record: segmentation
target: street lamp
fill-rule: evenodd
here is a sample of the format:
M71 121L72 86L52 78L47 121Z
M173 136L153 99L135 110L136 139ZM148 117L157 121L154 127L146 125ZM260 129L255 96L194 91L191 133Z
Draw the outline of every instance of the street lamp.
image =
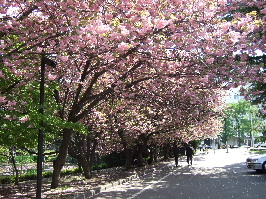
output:
M227 149L226 153L229 153L228 148L228 143L226 131L227 131L227 123L226 122L228 118L226 116L224 119L225 124L224 125L224 130L226 137L226 141L225 139L226 145L226 149Z
M250 128L251 132L251 147L254 147L254 141L253 126L253 115L252 108L250 105L250 116L251 130Z
M43 119L41 119L39 131L38 136L38 150L37 169L37 186L36 197L37 199L41 199L42 185L42 172L43 154L43 145L44 135L43 130L44 124ZM55 67L56 65L54 61L48 58L47 58L43 55L42 54L41 61L41 71L40 90L40 105L39 112L42 116L44 113L44 107L43 109L44 103L44 94L45 74L45 66L48 65L52 67Z

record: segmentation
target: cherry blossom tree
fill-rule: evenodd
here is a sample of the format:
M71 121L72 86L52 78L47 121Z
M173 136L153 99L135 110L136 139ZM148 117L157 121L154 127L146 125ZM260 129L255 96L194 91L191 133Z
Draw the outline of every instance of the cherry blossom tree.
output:
M236 10L239 2L234 0L229 3L225 0L209 1L196 0L178 1L169 0L159 1L140 0L114 1L110 0L88 1L66 0L67 1L43 0L25 2L20 0L14 2L1 0L1 19L2 23L0 29L1 51L1 64L10 72L18 76L23 76L20 84L38 77L41 56L49 57L57 63L57 68L47 68L47 81L57 81L59 86L54 90L54 100L60 106L54 114L64 121L75 123L82 123L87 116L93 112L95 107L107 100L115 93L119 96L125 96L129 94L128 90L136 88L142 89L141 84L150 84L149 88L155 90L164 82L169 79L175 82L180 94L187 92L190 84L197 85L201 88L217 89L223 87L228 88L237 84L243 84L248 77L258 81L265 77L257 75L259 68L245 64L246 54L254 53L254 49L260 49L265 48L263 42L258 42L249 36L254 30L266 28L262 25L266 18L260 19L256 13L241 14L236 12L230 15L232 19L228 21L225 17L231 9ZM72 128L63 128L62 133L62 143L59 150L59 154L54 164L52 188L58 187L60 172L66 160L66 156L73 132ZM265 12L265 1L258 1L246 0L240 2L249 5L256 5L261 12ZM11 105L15 103L1 91L1 106ZM241 55L239 60L234 58L236 52ZM181 135L187 134L180 131ZM228 81L233 82L226 85Z
M110 150L113 146L117 147L117 144L121 143L126 155L127 168L131 167L133 153L137 147L138 163L140 167L143 163L142 158L143 153L149 148L151 150L153 146L160 146L168 144L169 140L179 140L179 142L188 142L194 139L201 139L216 135L219 131L220 124L215 121L220 117L222 109L218 109L222 104L222 96L220 91L194 88L191 84L186 93L179 93L180 88L174 89L174 83L167 85L165 81L162 86L154 91L150 88L146 88L138 89L140 93L134 92L136 95L128 95L124 98L113 97L117 100L111 100L110 105L98 108L103 111L107 106L107 111L104 111L109 119L109 124L105 130L108 133L103 137L111 139L107 148ZM108 140L104 139L104 144L108 143Z
M84 123L87 127L87 132L80 132L78 131L74 132L68 149L69 155L77 160L83 171L84 175L84 177L88 179L92 177L92 168L93 164L95 161L96 152L97 150L101 151L101 154L108 154L112 149L107 150L103 151L103 148L98 148L99 142L100 140L104 140L105 142L110 141L104 136L108 136L109 133L104 133L107 131L105 113L103 112L97 111L97 109L95 109L91 114L83 119Z

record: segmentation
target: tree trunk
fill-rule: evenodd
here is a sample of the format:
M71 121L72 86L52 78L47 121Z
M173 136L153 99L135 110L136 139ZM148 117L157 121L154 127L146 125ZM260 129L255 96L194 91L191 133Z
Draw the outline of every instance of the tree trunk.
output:
M95 132L94 136L93 136L88 133L87 135L81 134L78 132L76 132L76 137L74 138L69 146L68 151L69 155L77 160L79 164L82 168L84 176L86 179L90 179L92 176L92 165L94 161L95 153L98 142L97 138L100 136L101 132Z
M128 143L125 137L124 131L121 128L118 132L118 134L121 139L121 143L123 146L125 153L126 163L125 168L126 170L130 170L132 167L133 149L132 151L132 149Z
M68 150L68 148L71 138L72 130L68 129L65 129L63 133L63 139L61 145L59 149L59 153L56 159L53 163L53 172L51 186L52 190L54 188L56 188L59 186L60 174L62 169L65 164Z
M157 162L158 162L158 147L156 144L154 147L154 161Z
M125 148L126 163L126 170L128 170L132 168L132 160L133 154L131 149L129 148Z
M143 133L139 135L139 141L138 139L139 143L137 145L138 161L138 167L143 167L144 165L144 158L147 158L149 155L148 148L148 144L147 146L148 141L152 134L147 135Z
M83 171L82 166L80 162L78 162L78 172L82 173L81 172Z
M53 189L58 187L59 185L60 173L64 164L60 164L61 161L58 160L58 157L53 163L53 172L52 177L51 188Z
M136 166L140 167L143 167L144 165L143 153L144 151L144 145L142 144L138 144L137 147L137 151L138 155L137 153L138 161L138 165Z
M164 150L163 149L164 153L164 160L165 160L169 159L170 145L168 142L167 144L165 144L163 148Z
M81 163L83 170L84 176L86 179L90 179L92 177L91 164L86 160L84 161L81 162Z
M140 151L138 153L138 165L136 166L140 167L143 167L144 165L143 153Z
M92 160L91 157L87 157L81 152L77 152L73 149L73 145L70 145L68 151L70 156L76 159L78 162L79 167L81 167L85 178L88 179L90 179L92 175L91 171L92 169L92 163L91 165ZM80 146L75 146L78 147Z
M12 161L15 172L15 185L18 185L19 183L19 172L16 165L15 157L13 153L13 149L11 152L11 161Z
M154 145L150 145L150 146L149 150L150 148L149 157L148 164L151 165L155 160L155 163L157 159L156 154L156 146Z

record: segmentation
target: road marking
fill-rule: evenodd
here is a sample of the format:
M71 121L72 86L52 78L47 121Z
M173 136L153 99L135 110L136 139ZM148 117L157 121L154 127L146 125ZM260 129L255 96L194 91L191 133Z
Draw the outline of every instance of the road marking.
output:
M140 191L135 194L134 194L130 197L127 199L133 199L137 196L144 192L144 191L148 189L152 189L152 187L156 184L160 182L169 176L173 174L173 172L171 172L165 176L161 178L157 181L154 182Z

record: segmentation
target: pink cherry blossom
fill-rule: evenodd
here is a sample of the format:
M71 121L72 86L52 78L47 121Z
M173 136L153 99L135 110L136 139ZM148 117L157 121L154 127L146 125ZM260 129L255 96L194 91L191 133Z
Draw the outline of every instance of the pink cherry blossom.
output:
M8 101L4 98L6 97L0 96L0 103L4 103Z
M224 5L228 3L228 0L218 0L218 2L220 5Z
M55 80L57 77L57 75L53 75L49 73L48 75L48 79L51 80Z
M130 34L130 32L125 26L121 26L119 27L121 30L121 34L124 36L126 36Z
M266 5L265 8L261 10L260 11L261 14L266 14Z
M226 22L226 23L221 24L221 29L222 33L224 33L228 31L231 26L231 23L230 22Z
M0 69L0 77L3 78L5 77L2 71Z
M26 123L24 122L29 121L29 117L28 116L24 116L22 117L18 120L22 123Z
M8 96L2 96L0 100L8 110L24 112L25 90L31 91L39 80L41 54L56 55L57 68L47 67L48 80L53 80L60 77L55 95L49 95L49 103L58 103L56 110L46 110L58 118L60 113L60 120L76 123L80 123L90 129L90 133L97 132L102 135L94 140L108 152L122 148L122 141L133 146L139 141L140 135L151 135L150 143L163 144L169 140L178 138L184 142L217 134L221 125L216 117L212 115L215 111L223 106L221 98L224 87L221 83L233 78L233 83L228 85L226 89L242 84L247 80L263 80L257 76L260 67L255 65L249 70L245 64L245 59L236 61L234 52L249 54L259 49L265 52L265 37L253 37L252 32L256 31L261 32L265 31L265 17L249 15L237 12L240 1L231 1L228 7L226 0L209 1L205 0L197 1L156 1L152 0L126 1L107 1L103 0L90 2L69 0L52 3L48 1L34 1L37 10L31 11L32 2L18 0L2 2L2 7L7 8L7 12L11 17L3 20L0 28L1 44L5 44L4 49L0 49L4 67L11 78L16 74L23 75L14 77L24 80L14 86ZM242 0L241 3L256 7L264 13L265 0ZM72 131L60 134L64 146L68 146ZM231 12L230 8L235 12L230 22L223 21L223 16ZM61 163L55 161L55 173L61 170ZM61 150L58 157L65 159L66 151ZM216 81L218 73L220 83ZM23 118L21 122L26 122L27 118ZM154 132L164 132L153 135ZM9 103L6 99L13 99ZM16 34L18 39L13 39Z
M117 50L119 51L117 52L123 52L129 49L130 47L128 43L121 42L118 46Z
M66 61L68 60L68 56L58 56L59 59L65 62Z
M261 108L260 110L262 114L266 114L266 109Z
M109 32L111 29L109 25L106 25L102 23L102 22L98 20L98 22L97 20L95 25L97 25L91 29L95 31L93 32L96 34L103 34Z
M12 101L8 101L8 106L10 106L11 107L16 105L18 103L14 100Z
M215 58L208 58L207 60L206 58L206 63L209 64L213 63L214 59Z
M13 118L9 115L5 115L3 118L7 120L12 120Z
M170 21L159 19L155 19L154 22L154 27L158 29L162 29L163 28L170 23L168 22Z

